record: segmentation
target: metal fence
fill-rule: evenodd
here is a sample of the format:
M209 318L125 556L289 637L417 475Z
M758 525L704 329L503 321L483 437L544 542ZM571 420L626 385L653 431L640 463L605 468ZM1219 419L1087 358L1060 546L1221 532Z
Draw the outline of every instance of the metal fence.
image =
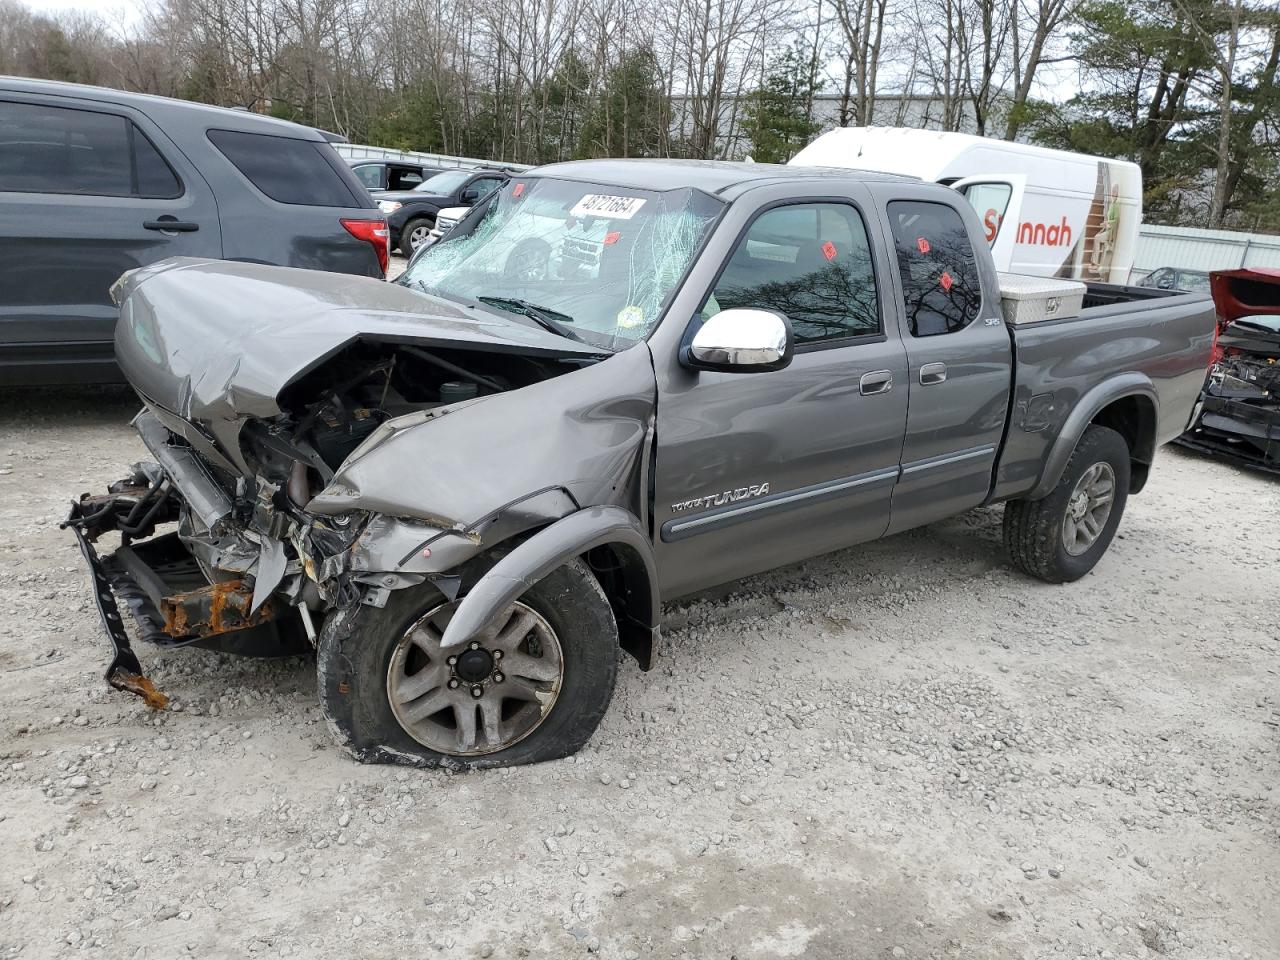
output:
M1144 224L1140 229L1133 270L1135 277L1161 267L1171 267L1190 270L1207 271L1245 267L1263 267L1280 268L1280 236L1205 229Z
M465 169L502 169L512 171L520 171L530 169L529 165L412 151L404 151L388 148L345 143L334 143L334 149L346 160L398 160L425 164L438 167L451 167Z

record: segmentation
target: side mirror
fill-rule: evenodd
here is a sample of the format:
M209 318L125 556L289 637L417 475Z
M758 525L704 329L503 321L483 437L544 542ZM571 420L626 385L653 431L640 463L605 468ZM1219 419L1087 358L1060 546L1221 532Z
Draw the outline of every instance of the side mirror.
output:
M473 203L480 198L478 189L471 187L463 191L460 197L461 201L465 203Z
M745 308L730 308L714 315L697 327L680 350L680 363L691 368L743 373L760 372L782 369L790 363L794 352L794 340L790 323L785 316L768 310Z

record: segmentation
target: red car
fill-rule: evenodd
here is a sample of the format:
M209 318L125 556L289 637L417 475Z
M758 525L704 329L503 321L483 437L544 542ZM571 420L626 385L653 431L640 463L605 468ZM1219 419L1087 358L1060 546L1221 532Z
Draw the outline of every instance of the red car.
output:
M1210 285L1220 319L1210 372L1189 429L1177 442L1208 453L1225 456L1249 466L1280 473L1280 269L1250 268L1212 273Z

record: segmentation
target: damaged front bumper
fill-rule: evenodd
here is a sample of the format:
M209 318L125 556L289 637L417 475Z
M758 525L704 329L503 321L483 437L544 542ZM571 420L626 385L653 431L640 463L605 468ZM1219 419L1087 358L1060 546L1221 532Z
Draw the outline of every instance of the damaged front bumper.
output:
M1280 403L1260 401L1256 398L1240 398L1218 395L1211 384L1202 397L1194 415L1190 428L1175 441L1181 445L1253 468L1280 474Z
M160 647L197 646L240 655L272 657L303 653L315 646L319 625L333 610L384 607L392 591L420 584L430 576L446 594L456 595L458 576L447 571L479 552L479 531L442 528L417 521L356 512L335 516L312 515L292 504L286 492L264 480L238 483L232 493L183 439L169 431L151 412L142 412L133 424L155 461L136 464L130 477L111 485L106 494L80 497L61 526L72 529L92 575L93 596L113 652L106 677L112 687L141 696L149 706L161 710L168 700L147 677L134 650L120 608L129 610L139 639ZM95 545L107 533L120 533L120 547L100 554ZM556 499L553 514L573 507Z
M315 530L276 510L272 502L276 490L268 485L251 496L236 497L216 482L202 458L145 411L133 424L155 461L135 464L132 476L109 486L107 494L81 496L62 525L72 530L91 572L94 599L113 652L106 678L113 688L137 694L156 710L168 702L144 673L120 611L123 606L132 615L139 639L160 647L199 646L235 654L270 657L298 654L310 648L316 636L308 605L319 609L342 596L341 582L319 582L321 571L336 572L329 549L343 550L356 537L324 526ZM121 544L113 551L101 553L94 545L107 533L120 533ZM176 529L158 533L158 528L176 524Z
M169 698L155 687L151 680L144 675L139 660L134 652L112 590L112 586L103 563L81 525L85 515L81 503L77 502L73 506L65 524L72 529L82 554L91 571L91 580L95 604L113 653L104 677L113 688L140 696L149 707L159 710L167 706Z
M306 651L305 634L285 615L286 609L273 598L254 608L252 585L241 578L209 582L175 531L154 536L152 526L144 539L135 540L126 532L118 549L102 555L94 543L107 530L119 530L127 515L149 501L136 493L140 486L130 480L112 485L112 492L98 498L86 495L74 503L62 527L71 529L90 571L94 602L113 653L104 676L113 688L138 695L153 709L163 709L169 702L143 670L121 611L121 605L129 611L139 639L159 647L202 646L230 653L258 656L283 656ZM161 520L174 520L171 507L166 503Z

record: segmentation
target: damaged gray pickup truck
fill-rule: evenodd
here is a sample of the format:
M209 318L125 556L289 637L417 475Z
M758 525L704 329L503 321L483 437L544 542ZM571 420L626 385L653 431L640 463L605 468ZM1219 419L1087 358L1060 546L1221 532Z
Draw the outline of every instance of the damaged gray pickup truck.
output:
M117 650L107 680L162 705L132 649L115 602L127 604L145 640L267 656L315 646L320 700L337 738L360 760L468 767L535 762L570 755L586 742L608 708L622 650L647 669L655 658L663 600L1004 501L1004 537L1015 566L1050 583L1075 580L1094 567L1112 539L1129 495L1143 488L1157 447L1182 432L1205 377L1216 323L1208 298L996 275L977 217L957 193L939 185L869 173L674 161L587 161L544 167L514 178L411 264L397 284L262 265L175 259L129 273L118 283L117 361L144 404L135 426L152 457L102 495L81 498L68 520L93 568L102 619ZM93 544L114 530L121 546L100 556Z

